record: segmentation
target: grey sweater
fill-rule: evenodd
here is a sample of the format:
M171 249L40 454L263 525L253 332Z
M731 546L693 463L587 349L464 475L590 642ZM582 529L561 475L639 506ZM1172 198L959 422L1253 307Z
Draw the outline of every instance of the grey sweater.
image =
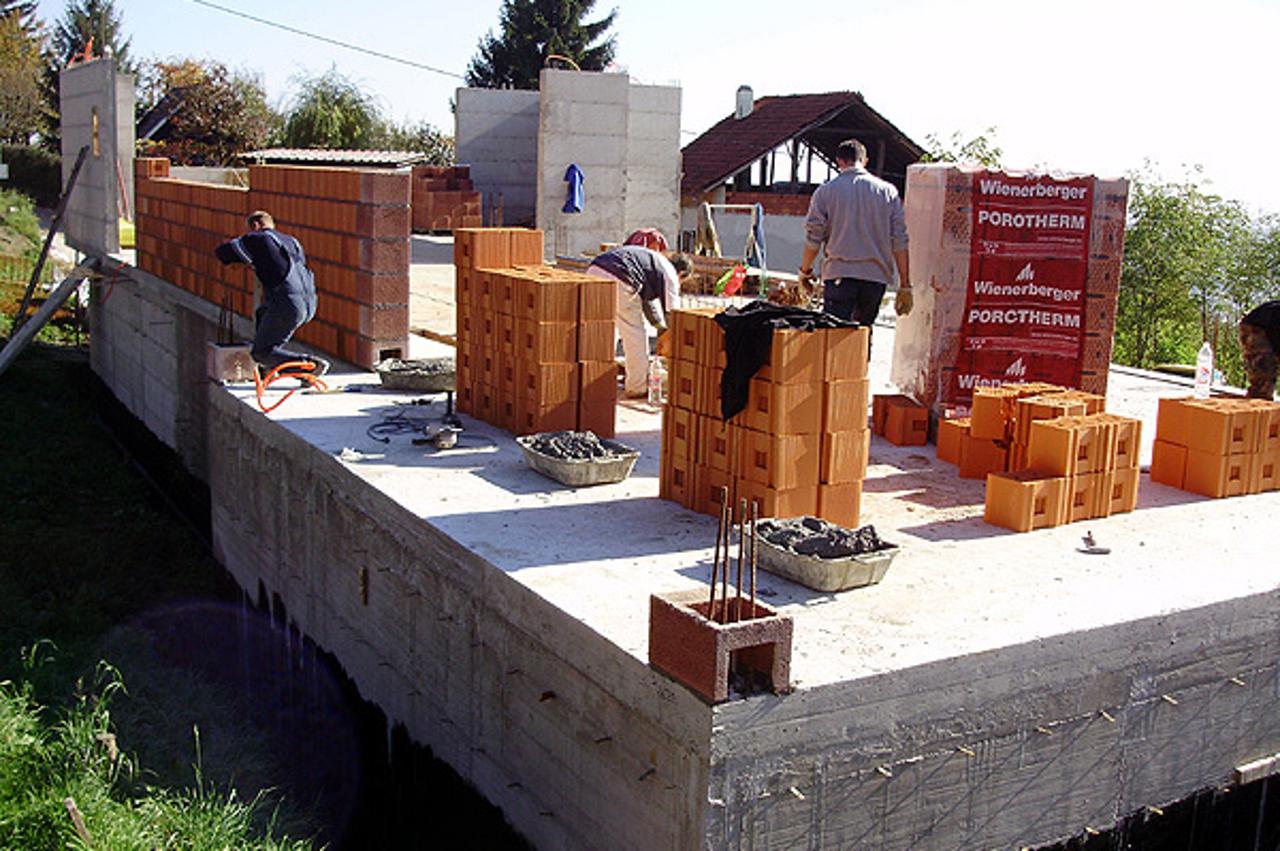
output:
M808 245L826 248L820 277L825 280L846 277L866 279L891 285L894 281L896 266L893 254L909 247L902 202L894 186L859 167L852 167L816 189L812 197L805 225L805 238Z

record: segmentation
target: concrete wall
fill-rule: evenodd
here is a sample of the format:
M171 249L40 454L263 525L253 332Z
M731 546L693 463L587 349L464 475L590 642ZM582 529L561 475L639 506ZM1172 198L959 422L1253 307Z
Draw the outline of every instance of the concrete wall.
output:
M95 284L89 304L89 321L92 330L90 360L94 371L120 402L165 444L176 451L192 473L207 480L206 391L208 384L205 356L207 342L216 340L218 307L133 267L122 267L116 276L108 272L105 282ZM245 337L253 333L248 320L233 316L236 331Z
M65 186L81 148L88 145L89 150L68 203L64 225L67 243L81 252L92 255L112 254L120 251L118 221L122 208L132 208L134 139L134 87L132 75L118 73L113 59L103 58L71 66L60 72L60 89L62 177Z
M455 129L456 162L470 166L470 176L474 189L482 194L485 210L501 196L504 225L532 224L536 217L536 174L539 113L539 96L537 91L501 90L459 88L456 94Z
M399 505L338 461L218 387L209 388L211 488L215 553L246 591L256 595L259 583L280 599L299 628L337 658L365 696L496 803L516 828L538 848L691 849L702 845L710 708L640 661Z
M537 225L546 235L548 256L596 251L601 242L621 242L632 229L643 226L659 228L673 240L679 221L679 88L632 85L627 75L543 69L540 82L541 110L538 144L538 180ZM585 174L583 212L563 213L567 187L565 171L575 163Z
M1211 606L912 668L782 699L768 698L725 704L716 709L709 796L712 804L705 847L934 849L1036 846L1109 827L1119 818L1150 805L1166 805L1202 789L1230 786L1234 767L1280 750L1280 714L1273 709L1280 690L1276 660L1280 651L1280 593L1271 592Z

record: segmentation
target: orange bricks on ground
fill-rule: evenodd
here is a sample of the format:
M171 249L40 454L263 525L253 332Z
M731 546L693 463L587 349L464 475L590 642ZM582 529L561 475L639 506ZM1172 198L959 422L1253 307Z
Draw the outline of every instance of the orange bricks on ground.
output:
M936 450L938 460L957 465L959 464L962 439L969 434L971 419L967 418L953 418L939 421L937 429Z
M908 397L897 394L873 396L873 432L896 445L923 445L927 443L928 436L929 414L927 409Z
M1025 470L1004 472L993 472L987 478L987 490L984 514L985 522L1021 532L1060 525L1065 521L1067 505L1067 478L1059 476L1052 476Z
M988 475L984 517L988 523L1022 531L1130 511L1136 506L1138 479L1138 449L1141 438L1141 421L1102 412L1092 414L1030 420L1025 469ZM1043 511L1028 509L1031 492L1044 497L1053 486L1038 483L1052 480L1064 482L1060 511L1053 512L1054 500L1046 500ZM1182 469L1184 458L1158 450L1157 462ZM1024 416L1045 412L1045 401L1035 400L1024 411ZM1088 406L1090 399L1069 399L1060 409L1068 410L1082 400Z
M958 465L959 477L985 479L990 473L1003 472L1007 469L1007 448L1003 441L999 441L975 437L971 434L960 434Z
M1166 398L1159 401L1156 438L1150 475L1153 481L1215 498L1277 490L1276 465L1280 457L1280 404L1266 400L1213 398L1200 400L1192 398Z
M664 411L660 493L698 512L717 513L722 493L735 503L741 499L757 502L762 516L817 515L844 526L857 526L861 503L861 483L865 475L869 434L867 428L866 329L774 330L768 361L750 382L746 408L728 423L721 420L720 389L725 361L723 332L708 309L691 309L672 312L668 403Z

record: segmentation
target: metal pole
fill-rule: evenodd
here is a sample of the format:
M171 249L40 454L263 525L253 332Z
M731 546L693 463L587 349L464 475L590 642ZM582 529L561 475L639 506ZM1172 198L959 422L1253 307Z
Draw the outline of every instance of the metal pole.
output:
M63 192L55 209L50 226L27 288L11 328L11 338L24 322L27 309L30 305L33 294L49 252L53 238L61 223L72 190L89 149L87 145L81 148L68 180L67 185Z
M727 487L723 487L720 494L720 508L718 518L717 536L711 575L709 604L707 616L709 620L714 620L715 614L716 585L718 580L721 546L725 530L724 513L727 500Z
M743 578L747 517L747 501L744 497L739 504L739 548L736 579L735 621L741 621L743 593Z

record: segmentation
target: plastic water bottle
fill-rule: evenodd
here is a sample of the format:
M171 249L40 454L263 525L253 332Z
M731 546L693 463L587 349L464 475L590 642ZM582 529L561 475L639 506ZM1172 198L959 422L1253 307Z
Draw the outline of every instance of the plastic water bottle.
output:
M668 374L666 358L662 356L653 356L650 360L648 375L648 402L653 405L659 406L665 403L667 394L667 388Z
M1208 341L1205 341L1199 351L1196 362L1194 394L1195 399L1209 399L1213 375L1213 366L1214 358L1212 349Z

